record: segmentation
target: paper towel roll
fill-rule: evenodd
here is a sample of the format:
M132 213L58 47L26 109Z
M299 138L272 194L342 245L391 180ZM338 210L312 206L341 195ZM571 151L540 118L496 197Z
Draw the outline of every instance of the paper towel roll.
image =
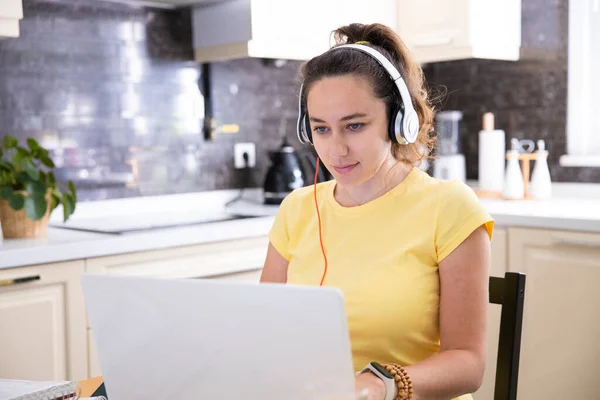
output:
M506 150L505 145L505 131L497 129L495 130L483 130L479 132L479 188L482 190L499 192L503 192L503 184L504 178Z

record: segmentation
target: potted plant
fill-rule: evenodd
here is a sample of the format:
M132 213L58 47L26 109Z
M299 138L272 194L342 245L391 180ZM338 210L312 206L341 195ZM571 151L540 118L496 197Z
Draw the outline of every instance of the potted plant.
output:
M49 216L60 203L63 207L63 220L67 221L75 210L77 200L75 187L72 181L68 181L66 188L61 189L57 183L52 171L55 166L49 155L48 150L43 147L33 138L26 138L26 147L21 145L15 137L10 135L5 135L0 144L0 222L4 238L18 238L46 236Z

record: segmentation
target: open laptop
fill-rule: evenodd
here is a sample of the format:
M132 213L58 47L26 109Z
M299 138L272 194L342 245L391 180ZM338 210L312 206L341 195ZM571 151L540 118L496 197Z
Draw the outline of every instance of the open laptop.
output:
M342 293L336 289L293 285L244 283L204 279L175 279L85 274L82 281L87 310L109 400L157 399L258 400L354 400L354 375L348 330Z

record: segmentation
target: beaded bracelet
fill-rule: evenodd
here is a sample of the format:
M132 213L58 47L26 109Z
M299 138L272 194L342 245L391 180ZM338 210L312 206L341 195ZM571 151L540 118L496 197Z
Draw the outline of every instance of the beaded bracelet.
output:
M395 400L408 400L412 399L413 395L413 391L412 382L406 371L403 367L395 363L385 364L385 367L393 376L397 386L398 394Z

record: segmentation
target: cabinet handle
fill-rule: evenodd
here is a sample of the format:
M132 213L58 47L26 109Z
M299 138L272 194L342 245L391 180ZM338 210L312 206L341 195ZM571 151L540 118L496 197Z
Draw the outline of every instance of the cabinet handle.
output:
M561 245L568 246L583 247L600 248L600 242L587 241L585 240L566 239L556 238L557 237L553 238L553 245Z
M427 47L431 46L448 45L452 43L454 39L455 38L449 37L442 37L438 38L429 38L418 41L413 44L417 47Z
M18 284L20 284L33 281L39 280L42 278L38 275L31 275L33 276L19 277L21 278L8 279L0 280L0 286L8 286Z

